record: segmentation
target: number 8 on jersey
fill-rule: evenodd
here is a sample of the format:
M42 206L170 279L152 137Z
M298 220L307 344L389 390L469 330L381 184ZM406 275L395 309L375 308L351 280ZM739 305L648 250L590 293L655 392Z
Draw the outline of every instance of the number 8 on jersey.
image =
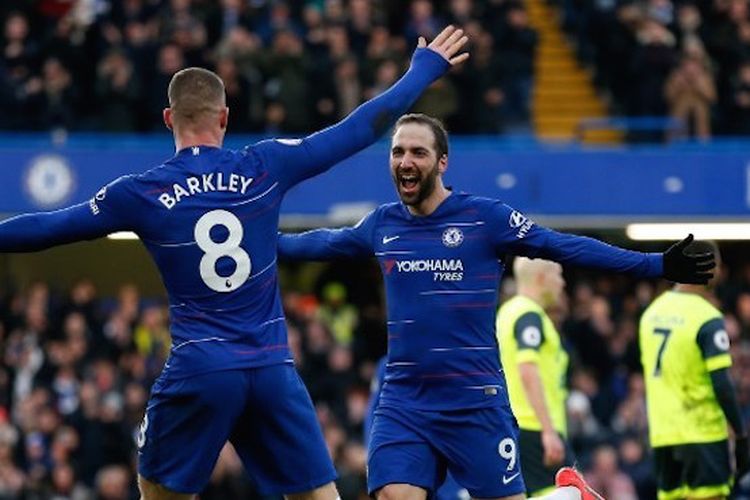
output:
M200 262L200 275L205 284L214 291L224 293L236 290L248 279L252 267L249 255L240 246L244 234L244 230L240 221L233 213L225 210L213 210L200 217L195 226L194 233L195 241L204 254ZM229 277L220 276L215 269L218 262L221 257L227 257L233 260L235 264L235 270ZM218 225L224 226L228 231L227 239L218 243L211 238L211 230Z

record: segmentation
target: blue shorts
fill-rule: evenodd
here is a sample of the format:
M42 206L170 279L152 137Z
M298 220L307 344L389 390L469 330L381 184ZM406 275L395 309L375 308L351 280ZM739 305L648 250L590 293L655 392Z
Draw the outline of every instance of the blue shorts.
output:
M159 380L154 384L142 425L137 437L140 475L175 492L193 494L199 493L207 484L221 450L228 440L233 444L255 488L262 494L296 493L312 490L335 479L336 474L321 432L313 405L307 391L293 366L286 364L239 370L218 371L176 380Z
M448 469L459 485L466 489L473 498L496 498L525 493L518 450L518 427L509 407L496 407L457 411L425 411L387 406L376 409L370 439L368 462L368 490L371 495L386 484L403 483L425 488L432 495L442 482Z

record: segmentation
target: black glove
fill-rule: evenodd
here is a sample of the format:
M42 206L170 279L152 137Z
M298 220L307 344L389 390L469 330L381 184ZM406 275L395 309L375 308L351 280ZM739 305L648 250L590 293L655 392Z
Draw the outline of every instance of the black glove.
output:
M740 437L735 439L735 464L736 468L735 475L735 482L739 481L750 469L750 453L748 445L748 436Z
M664 252L663 257L663 277L668 280L680 283L695 284L707 284L713 276L712 269L716 266L713 254L709 252L692 255L685 255L684 250L694 239L692 233L683 240L673 245Z

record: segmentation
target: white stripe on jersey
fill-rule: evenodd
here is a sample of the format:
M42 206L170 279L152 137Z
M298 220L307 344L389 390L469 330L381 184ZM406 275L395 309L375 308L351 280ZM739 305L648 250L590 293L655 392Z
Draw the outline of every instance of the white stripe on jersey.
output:
M431 348L430 351L437 352L445 352L457 350L493 350L497 349L493 346L466 346L468 347L446 348Z
M270 264L257 273L249 277L248 280L251 279L255 278L262 274L271 268L276 264L278 258L274 258Z
M271 186L264 192L250 199L235 203L230 205L231 206L238 206L246 204L257 200L263 197L269 193L273 190L278 186L278 182L276 182Z
M461 226L459 227L476 226L483 225L486 223L483 221L475 221L473 222L456 222L442 223L437 225L440 226Z
M264 322L258 325L258 327L262 327L270 324L285 320L285 318L286 317L282 316Z
M420 292L420 295L426 295L449 294L479 294L494 293L497 291L494 289L481 289L477 290L432 290Z
M222 338L218 337L211 337L207 338L186 341L172 348L173 352L184 346L188 344L215 341L219 342L228 341L229 339Z
M194 241L190 242L176 243L163 243L145 240L143 241L145 241L150 244L151 244L162 247L169 248L183 247L188 246L192 246L198 244Z

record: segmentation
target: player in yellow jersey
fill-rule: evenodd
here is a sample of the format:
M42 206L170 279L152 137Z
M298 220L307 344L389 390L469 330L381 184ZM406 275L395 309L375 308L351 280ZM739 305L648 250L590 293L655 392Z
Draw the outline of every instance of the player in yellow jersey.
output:
M517 285L517 295L505 302L498 312L496 326L498 341L512 409L520 428L519 442L521 465L528 496L543 495L554 488L556 472L560 465L573 463L572 452L565 442L566 427L565 401L567 396L566 379L568 357L561 343L559 334L545 311L559 303L565 285L560 264L550 261L517 257L514 263L514 273Z
M728 421L735 434L735 470L739 476L748 469L747 432L735 397L733 385L728 372L731 362L729 351L730 343L720 311L711 304L711 282L708 286L679 284L658 297L646 310L641 318L639 335L647 398L650 442L654 450L659 500L682 499L720 499L729 496L732 483L732 469L727 427ZM685 249L688 254L712 252L719 261L718 248L712 242L694 241Z

